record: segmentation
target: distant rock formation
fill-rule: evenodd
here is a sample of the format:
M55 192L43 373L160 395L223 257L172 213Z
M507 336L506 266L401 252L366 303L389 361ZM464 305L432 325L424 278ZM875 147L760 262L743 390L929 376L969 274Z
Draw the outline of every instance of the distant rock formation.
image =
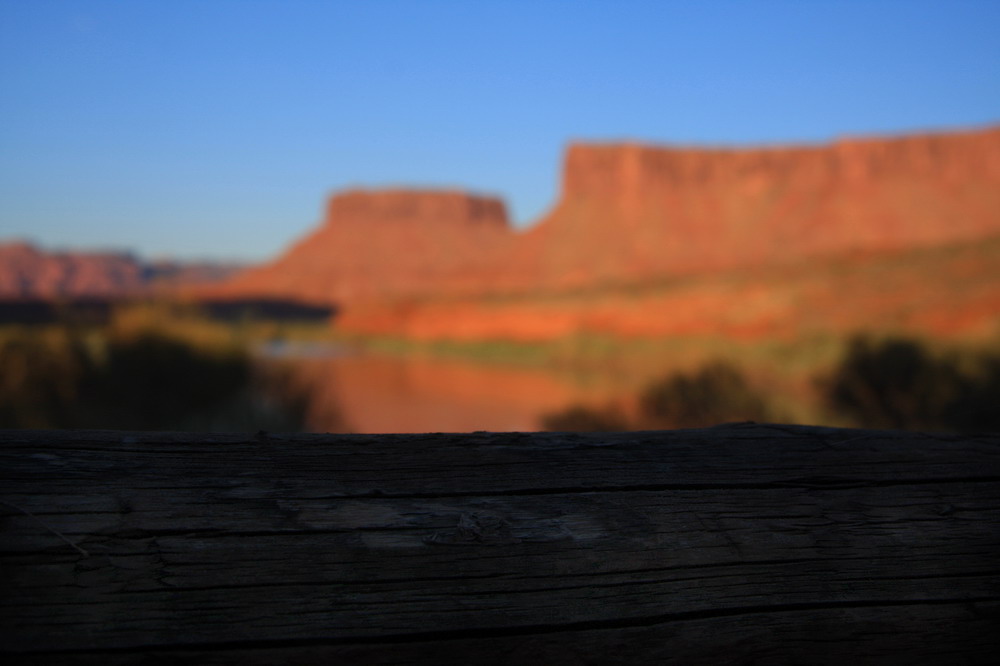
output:
M207 291L215 296L244 296L283 298L328 304L374 301L432 293L478 293L509 252L515 236L508 224L505 206L499 199L451 191L384 190L380 191L352 190L332 197L322 226L292 247L276 262L245 272L226 285Z
M510 286L559 288L611 283L640 283L657 276L714 272L721 269L798 261L805 257L845 253L894 251L986 237L1000 233L1000 127L984 131L884 139L843 140L827 146L728 150L716 149L647 147L639 145L573 145L568 151L560 200L547 216L519 240L516 254L510 263L519 270L508 278Z
M128 253L100 252L46 252L26 242L0 243L0 298L9 299L100 298L116 298L128 295L134 295L159 287L207 283L229 278L241 267L231 264L187 263L168 261L146 262Z
M0 296L11 298L78 296L105 297L138 290L145 284L143 265L134 257L127 254L105 253L46 253L27 243L20 242L0 245Z
M633 144L575 145L568 149L560 199L551 212L525 233L510 229L500 200L456 192L355 190L332 197L323 225L272 263L244 273L218 290L215 295L283 297L347 307L421 298L548 293L610 285L644 284L671 276L713 273L722 270L798 262L813 257L891 252L986 238L1000 234L1000 128L958 133L839 141L825 146L730 149L650 147Z

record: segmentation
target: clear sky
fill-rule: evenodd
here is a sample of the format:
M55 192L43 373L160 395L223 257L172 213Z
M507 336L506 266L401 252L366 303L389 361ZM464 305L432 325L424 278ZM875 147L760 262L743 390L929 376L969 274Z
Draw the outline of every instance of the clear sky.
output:
M1000 0L715 2L411 0L403 1L205 0L0 0L0 238L24 238L52 247L127 248L149 256L261 260L275 255L319 221L325 196L349 186L444 186L502 195L518 225L537 219L555 199L562 153L568 141L629 139L659 143L734 145L829 140L838 136L973 127L1000 122Z

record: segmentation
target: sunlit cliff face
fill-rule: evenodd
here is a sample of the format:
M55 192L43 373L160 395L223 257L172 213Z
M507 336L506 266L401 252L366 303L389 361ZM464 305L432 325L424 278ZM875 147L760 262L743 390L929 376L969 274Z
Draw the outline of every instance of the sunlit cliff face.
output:
M498 263L516 237L509 226L505 206L499 199L449 191L377 190L353 190L333 196L328 205L326 218L318 229L299 242L275 262L244 275L224 289L227 295L261 294L310 301L342 303L373 301L431 293L474 293L483 285L482 268Z
M560 202L518 249L534 263L538 283L555 286L579 286L610 281L636 282L658 275L697 273L732 267L782 263L807 257L847 252L901 250L1000 234L1000 129L959 134L844 141L827 146L735 150L646 147L639 145L576 145L568 150Z
M227 285L228 295L268 295L342 304L371 303L404 297L554 291L613 283L638 283L662 276L708 273L722 269L780 264L842 253L895 251L1000 235L1000 127L977 132L843 141L826 146L786 147L737 150L649 147L633 144L571 146L567 153L560 199L549 214L525 234L510 229L501 200L451 191L353 190L332 197L323 224L277 260Z

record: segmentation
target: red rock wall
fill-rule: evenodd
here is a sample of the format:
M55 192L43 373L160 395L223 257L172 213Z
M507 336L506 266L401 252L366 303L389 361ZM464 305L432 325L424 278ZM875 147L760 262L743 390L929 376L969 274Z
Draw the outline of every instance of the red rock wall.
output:
M234 264L206 263L184 263L167 260L147 262L127 253L99 252L47 252L25 242L0 243L0 299L107 298L114 298L152 293L157 290L165 290L182 285L202 285L227 279L240 269Z
M559 202L534 228L517 234L508 227L501 201L454 192L354 191L334 196L322 226L273 263L245 274L226 287L228 295L266 295L337 304L345 309L337 325L352 331L423 338L487 338L546 339L585 330L625 335L778 335L815 319L813 329L849 330L886 314L903 326L943 332L986 330L1000 315L1000 293L977 285L997 281L997 255L955 267L947 285L964 285L961 295L936 284L934 306L921 306L924 290L937 276L900 267L892 276L908 275L906 285L894 291L878 278L850 278L851 268L810 273L810 262L879 256L1000 238L1000 127L981 131L884 139L842 140L831 145L730 150L612 145L576 145L569 148ZM657 285L681 276L687 280L743 270L740 284L704 282L629 299L607 287ZM795 266L788 279L804 286L789 290L779 281L756 278L754 270ZM543 296L579 290L586 295L558 303ZM829 316L814 317L810 312L820 302Z
M555 209L521 240L514 263L519 275L508 278L512 286L574 287L609 282L641 282L653 276L698 273L734 267L797 261L803 257L850 252L890 251L985 237L1000 233L1000 132L1000 128L977 132L884 139L846 140L828 146L742 150L664 148L635 145L572 145L567 154L562 195Z
M484 270L499 263L500 257L508 253L515 234L509 229L504 204L498 199L453 192L392 190L386 191L352 191L334 196L329 202L326 219L318 229L292 247L275 262L245 273L226 286L218 295L259 295L294 298L305 301L344 304L439 292L458 293L478 293L485 281Z
M981 131L884 139L842 140L833 145L739 150L653 147L630 144L571 146L568 150L560 199L554 209L529 231L517 234L508 227L502 202L457 192L351 191L332 197L324 224L273 263L247 273L227 286L223 295L269 295L344 305L415 297L547 292L612 284L640 284L664 277L800 261L803 257L902 250L1000 235L1000 127Z
M108 297L136 291L146 284L144 268L135 258L128 255L108 253L45 253L26 243L0 244L0 298L50 298L66 296Z

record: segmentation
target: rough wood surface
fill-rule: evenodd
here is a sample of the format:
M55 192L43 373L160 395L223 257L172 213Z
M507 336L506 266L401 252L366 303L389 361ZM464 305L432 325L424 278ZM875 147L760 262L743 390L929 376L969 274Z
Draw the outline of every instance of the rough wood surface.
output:
M0 604L1 650L22 663L419 663L867 663L994 663L1000 643L1000 435L948 436L768 425L739 424L700 430L611 434L229 435L99 432L0 431Z

